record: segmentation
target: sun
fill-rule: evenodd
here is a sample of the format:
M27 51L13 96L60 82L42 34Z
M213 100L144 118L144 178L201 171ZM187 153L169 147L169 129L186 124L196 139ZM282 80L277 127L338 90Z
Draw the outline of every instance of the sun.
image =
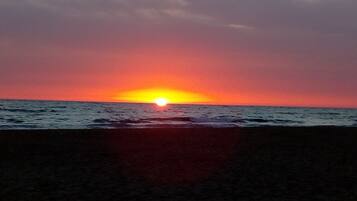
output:
M156 98L155 101L154 101L157 106L162 107L166 106L168 104L168 100L165 98Z
M148 88L146 89L140 89L134 90L124 91L113 97L116 100L123 102L146 103L152 103L157 104L157 106L164 106L168 104L181 104L204 103L208 103L213 100L205 95L200 94L196 92L185 91L173 89L163 88Z

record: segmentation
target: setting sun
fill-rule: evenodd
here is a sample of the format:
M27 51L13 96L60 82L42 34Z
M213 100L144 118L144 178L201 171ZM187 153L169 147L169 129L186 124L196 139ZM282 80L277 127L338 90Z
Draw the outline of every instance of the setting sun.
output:
M123 92L116 96L115 99L120 101L127 102L132 102L151 103L155 103L159 106L164 106L170 103L182 104L191 103L207 103L211 101L211 99L204 95L197 93L179 90L169 89L153 88L149 88L151 89L146 89L134 90Z
M168 104L168 100L165 98L157 98L155 101L156 105L162 107L166 106Z

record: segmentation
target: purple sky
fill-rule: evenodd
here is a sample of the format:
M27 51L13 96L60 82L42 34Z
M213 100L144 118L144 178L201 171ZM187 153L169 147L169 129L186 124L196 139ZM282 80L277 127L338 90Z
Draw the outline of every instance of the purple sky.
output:
M357 107L357 0L351 0L174 0L0 0L0 98L59 99L86 100L110 100L112 93L124 90L156 86L190 89L215 96L218 103L328 106Z

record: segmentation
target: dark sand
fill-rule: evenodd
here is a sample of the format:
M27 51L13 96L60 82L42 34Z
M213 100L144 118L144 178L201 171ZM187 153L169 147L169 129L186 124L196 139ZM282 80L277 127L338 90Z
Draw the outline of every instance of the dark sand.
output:
M51 200L198 200L279 200L285 201L296 200L336 200L340 201L357 200L357 128L344 128L263 128L219 129L136 129L102 130L0 131L0 200L8 201Z

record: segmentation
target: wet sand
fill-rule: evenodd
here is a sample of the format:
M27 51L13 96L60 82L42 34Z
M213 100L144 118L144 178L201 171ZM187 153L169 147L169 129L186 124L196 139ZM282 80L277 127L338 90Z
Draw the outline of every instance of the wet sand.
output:
M268 128L234 128L224 129L202 128L119 129L115 130L48 130L0 131L0 200L12 201L29 200L180 200L278 200L286 201L295 200L357 200L357 128L330 127L298 128L266 127Z

